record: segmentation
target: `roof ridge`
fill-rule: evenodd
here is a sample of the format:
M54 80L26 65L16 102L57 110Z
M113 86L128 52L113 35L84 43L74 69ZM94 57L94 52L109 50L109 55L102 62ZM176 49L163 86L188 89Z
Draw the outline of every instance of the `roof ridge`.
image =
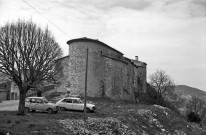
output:
M85 37L80 38L72 39L66 42L68 45L72 43L80 41L91 42L95 42L105 46L121 54L121 55L125 55L123 53L106 44L105 43L100 41L97 39L93 39Z

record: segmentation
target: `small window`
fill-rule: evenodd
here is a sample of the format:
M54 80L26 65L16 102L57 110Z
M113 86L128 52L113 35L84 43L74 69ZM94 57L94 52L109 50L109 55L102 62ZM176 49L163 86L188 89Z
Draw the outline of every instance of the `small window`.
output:
M65 100L62 100L62 102L66 102L67 99L63 99Z
M67 99L66 102L67 103L72 103L72 100L71 99Z
M36 103L42 103L42 100L40 99L36 99Z
M77 99L73 100L73 103L79 103L79 100L75 100Z
M30 99L31 104L32 103L35 103L35 99Z

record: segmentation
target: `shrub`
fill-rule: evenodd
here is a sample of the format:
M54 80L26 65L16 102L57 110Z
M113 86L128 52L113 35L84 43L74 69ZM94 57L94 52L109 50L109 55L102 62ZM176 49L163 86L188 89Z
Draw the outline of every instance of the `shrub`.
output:
M188 121L198 123L202 122L201 121L201 120L200 116L196 113L191 111L191 112L188 113L187 116Z
M139 96L140 102L142 102L148 104L155 104L163 106L166 105L165 100L160 94L159 95L157 91L156 93L156 90L148 84L147 85L147 93L143 93Z
M11 123L12 121L9 119L8 118L7 123Z
M206 124L206 105L205 101L197 97L193 96L188 102L186 105L186 117L187 117L189 121L198 123L200 122Z
M158 94L155 89L148 84L147 85L147 93L142 93L138 95L138 97L140 100L140 102L142 102L146 104L158 104L159 105L160 100L157 98L159 97Z
M173 103L173 102L168 100L162 96L158 94L160 93L156 92L156 90L148 84L147 85L147 93L143 93L140 97L140 101L146 104L154 105L154 104L169 108L171 110L178 114L180 114L177 108Z

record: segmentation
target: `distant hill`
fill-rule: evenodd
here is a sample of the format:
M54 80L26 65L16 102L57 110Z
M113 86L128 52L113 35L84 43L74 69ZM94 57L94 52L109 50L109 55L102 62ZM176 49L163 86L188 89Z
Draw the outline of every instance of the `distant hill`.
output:
M179 93L181 93L185 96L196 96L206 101L206 92L203 91L196 88L191 87L184 85L178 85L175 87L175 91Z

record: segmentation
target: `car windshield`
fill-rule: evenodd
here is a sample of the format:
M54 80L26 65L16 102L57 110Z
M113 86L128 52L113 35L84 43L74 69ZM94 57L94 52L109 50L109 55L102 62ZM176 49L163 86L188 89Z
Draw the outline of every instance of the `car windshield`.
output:
M83 103L80 99L79 102L79 103Z

